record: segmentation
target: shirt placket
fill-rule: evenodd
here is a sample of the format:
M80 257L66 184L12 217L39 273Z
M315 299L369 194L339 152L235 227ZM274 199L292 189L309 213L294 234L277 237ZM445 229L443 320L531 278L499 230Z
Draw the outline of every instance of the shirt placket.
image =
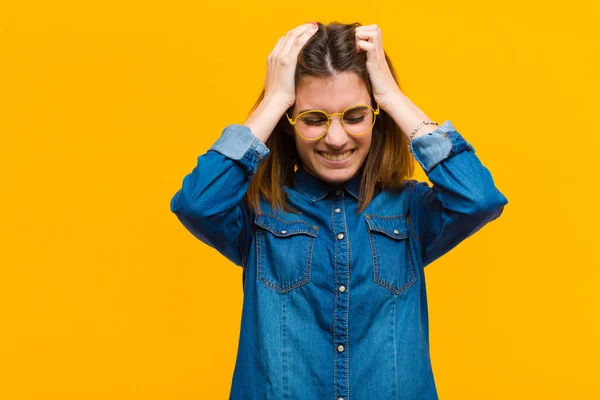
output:
M348 296L349 270L350 255L345 216L344 192L338 189L333 193L332 208L332 216L333 232L335 236L334 269L335 288L333 344L334 348L334 392L335 400L349 400L349 363L347 343L348 343L348 320L349 300Z

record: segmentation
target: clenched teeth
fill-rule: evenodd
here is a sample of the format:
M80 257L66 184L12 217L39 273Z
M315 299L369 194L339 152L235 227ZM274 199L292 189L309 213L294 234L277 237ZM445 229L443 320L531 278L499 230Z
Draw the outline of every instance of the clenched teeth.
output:
M352 152L352 150L338 155L334 155L322 152L320 154L325 158L332 161L340 161L345 159L349 157Z

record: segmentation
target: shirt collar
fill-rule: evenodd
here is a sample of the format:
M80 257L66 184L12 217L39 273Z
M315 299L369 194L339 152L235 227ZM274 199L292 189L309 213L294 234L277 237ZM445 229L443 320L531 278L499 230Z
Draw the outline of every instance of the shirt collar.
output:
M294 176L294 188L299 191L309 198L313 203L323 199L330 193L334 192L337 189L343 189L358 201L360 192L360 182L362 169L355 176L345 183L338 185L330 185L313 176L301 167L298 168Z

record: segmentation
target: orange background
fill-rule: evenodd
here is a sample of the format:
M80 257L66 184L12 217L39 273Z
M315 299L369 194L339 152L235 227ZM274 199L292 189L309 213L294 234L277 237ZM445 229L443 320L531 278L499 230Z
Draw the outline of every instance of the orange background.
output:
M194 1L147 2L123 1L88 2L57 0L52 2L4 1L0 7L0 169L2 176L0 282L0 399L227 399L236 355L242 300L241 270L191 236L169 210L169 202L188 172L229 123L242 123L262 87L267 57L279 36L307 20L376 23L382 28L384 45L396 66L403 91L435 121L450 120L471 143L509 201L503 216L426 269L430 312L432 360L440 399L600 399L598 372L600 326L598 320L600 272L597 238L600 223L597 195L599 135L595 119L598 115L600 34L598 1L575 1L550 7L551 2L514 0L488 4L473 1L387 2L346 1L342 3L222 2L207 6Z

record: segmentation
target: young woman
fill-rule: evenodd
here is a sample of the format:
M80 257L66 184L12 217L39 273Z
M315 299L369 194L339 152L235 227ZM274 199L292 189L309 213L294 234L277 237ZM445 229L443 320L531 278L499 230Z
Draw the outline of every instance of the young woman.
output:
M424 267L500 215L507 200L496 188L489 172L481 163L472 147L448 120L438 126L401 92L392 66L382 46L381 30L375 25L309 24L297 27L281 37L268 58L265 86L246 123L228 125L208 152L198 157L197 166L183 180L182 188L171 199L170 208L190 232L243 269L244 298L238 351L230 399L357 399L438 399L429 354L428 315ZM410 180L413 156L434 186Z

